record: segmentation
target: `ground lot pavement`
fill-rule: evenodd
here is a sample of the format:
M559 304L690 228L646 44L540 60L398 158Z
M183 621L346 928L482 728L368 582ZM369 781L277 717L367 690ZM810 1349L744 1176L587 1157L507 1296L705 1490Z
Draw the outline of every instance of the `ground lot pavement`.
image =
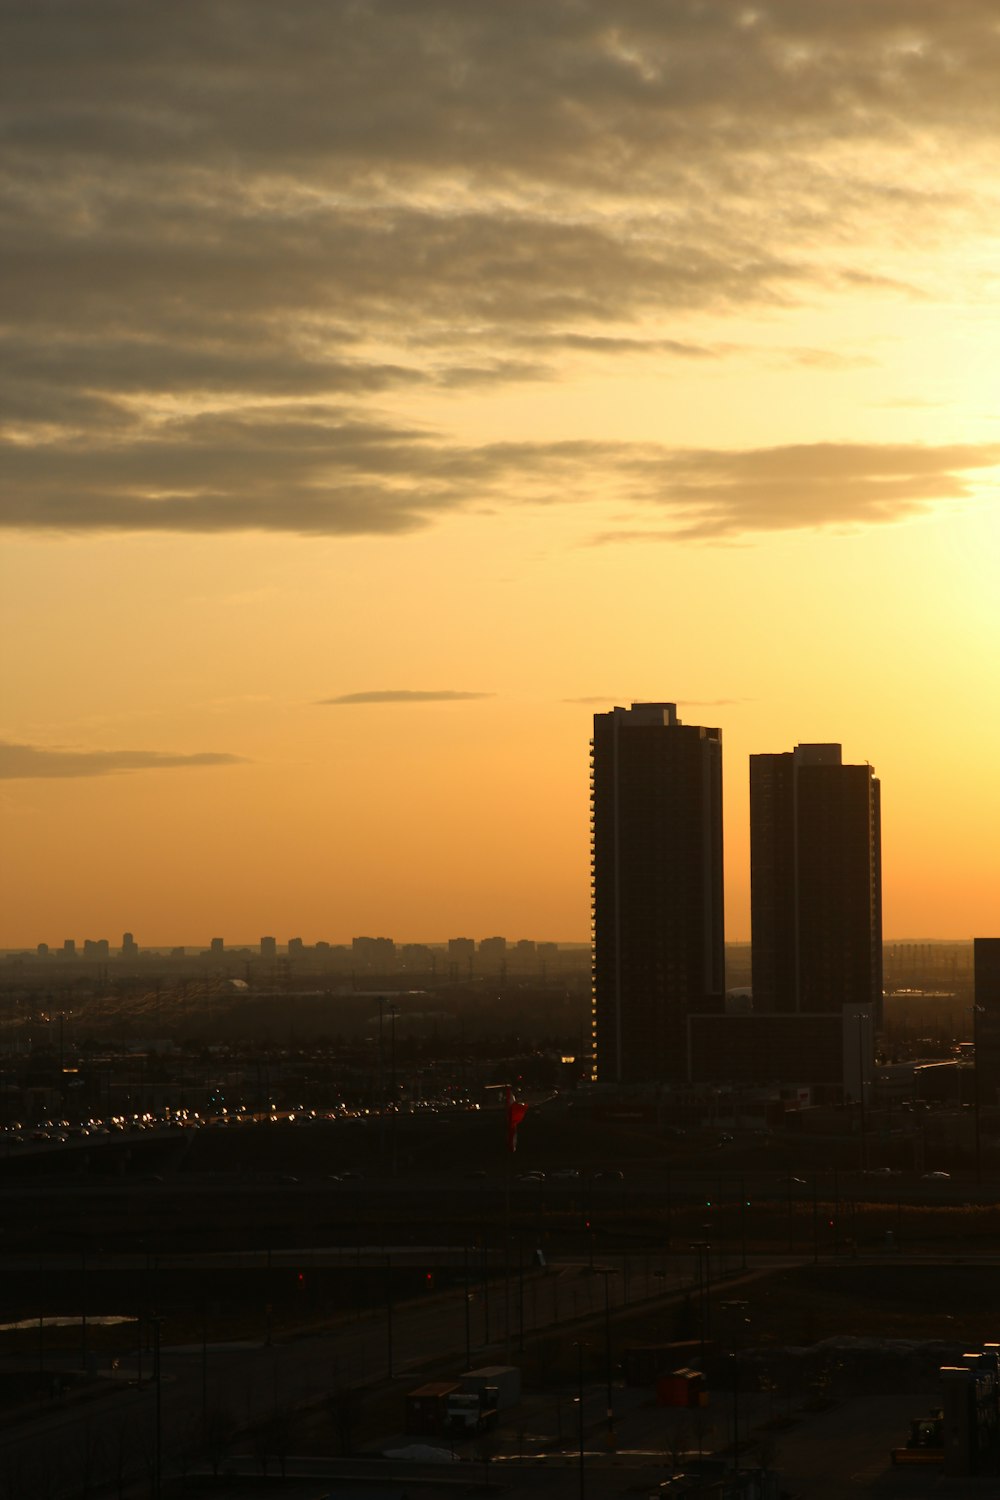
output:
M823 1413L804 1414L795 1425L778 1434L776 1467L781 1470L787 1489L810 1500L848 1500L852 1497L870 1496L882 1500L959 1500L997 1494L1000 1483L996 1477L949 1477L940 1466L894 1467L890 1459L890 1449L904 1445L911 1417L923 1415L929 1406L918 1395L886 1395L844 1400Z
M924 1414L933 1403L924 1395L889 1393L840 1400L819 1411L800 1406L789 1411L758 1394L740 1400L741 1464L754 1463L754 1440L767 1433L772 1447L771 1464L781 1475L783 1489L798 1500L843 1500L871 1496L883 1500L954 1500L998 1493L998 1479L951 1477L940 1467L894 1468L890 1450L904 1444L911 1418ZM585 1408L585 1458L588 1494L596 1496L650 1493L671 1470L669 1427L677 1415L656 1406L649 1392L615 1390L617 1451L609 1452L605 1443L604 1392L588 1391ZM525 1486L531 1463L573 1469L579 1457L572 1391L561 1396L562 1443L554 1444L540 1429L553 1428L553 1406L521 1412L516 1433L509 1427L497 1436L494 1480L510 1492ZM733 1408L731 1392L714 1393L699 1425L686 1427L687 1439L732 1456ZM539 1436L547 1454L542 1460L536 1449Z
M532 1492L546 1500L634 1500L649 1495L670 1471L670 1459L662 1449L670 1413L654 1405L649 1392L615 1390L617 1451L609 1451L605 1441L604 1392L589 1388L585 1394L585 1477L581 1487L573 1394L567 1387L556 1403L527 1401L493 1437L488 1470L471 1445L459 1445L461 1459L453 1466L386 1462L373 1453L353 1459L290 1459L288 1469L297 1476L297 1500L319 1500L332 1492L341 1500L462 1500ZM781 1476L782 1490L797 1500L853 1500L870 1496L882 1500L963 1500L998 1493L997 1478L953 1478L937 1467L893 1468L889 1451L903 1441L911 1417L923 1413L927 1400L911 1394L883 1394L842 1400L818 1412L802 1408L781 1414L779 1427L771 1429L775 1442L774 1466ZM727 1448L731 1441L731 1395L722 1392L708 1410L701 1434L706 1447ZM765 1397L749 1397L741 1409L741 1453L748 1458L755 1429L775 1414ZM259 1493L259 1480L251 1481L252 1459L225 1466L245 1476L246 1491L235 1474L229 1481L228 1500L248 1500ZM562 1442L555 1441L554 1420L562 1422Z

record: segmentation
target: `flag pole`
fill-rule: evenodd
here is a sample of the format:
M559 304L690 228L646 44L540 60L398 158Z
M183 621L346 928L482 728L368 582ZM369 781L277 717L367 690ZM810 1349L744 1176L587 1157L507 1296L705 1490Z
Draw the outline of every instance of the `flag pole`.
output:
M504 1202L504 1276L505 1314L504 1355L506 1363L510 1364L511 1334L510 1250L511 1240L511 1197L512 1159L517 1143L517 1128L526 1113L527 1106L515 1098L513 1085L508 1081L497 1085L487 1085L488 1088L503 1090L507 1139Z

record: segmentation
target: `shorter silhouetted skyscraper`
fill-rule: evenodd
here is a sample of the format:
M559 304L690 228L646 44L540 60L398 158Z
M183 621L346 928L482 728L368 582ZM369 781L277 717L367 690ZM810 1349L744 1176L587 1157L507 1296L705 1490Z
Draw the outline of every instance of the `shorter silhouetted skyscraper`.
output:
M869 1008L877 1025L881 1012L882 978L880 785L869 764L843 765L840 744L802 744L791 752L750 756L751 877L753 995L756 1012L829 1013L852 1007Z

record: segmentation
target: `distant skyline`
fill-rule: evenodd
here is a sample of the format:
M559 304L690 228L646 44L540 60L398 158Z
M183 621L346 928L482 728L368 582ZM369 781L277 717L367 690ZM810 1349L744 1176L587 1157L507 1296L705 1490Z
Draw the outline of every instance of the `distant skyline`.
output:
M114 934L268 933L341 940L359 932L509 934L585 942L589 932L588 743L592 713L639 700L676 700L683 719L722 728L727 940L749 940L748 756L832 740L882 781L884 933L962 940L997 930L1000 889L1000 699L994 689L999 635L1000 37L993 0L733 4L713 0L509 0L493 7L452 0L203 1L194 7L0 0L0 219L5 253L0 288L0 843L0 947Z
M295 932L277 937L277 952L285 951L290 940L301 936L307 950L322 942L339 947L350 947L353 938L362 935L387 937L399 947L410 945L446 949L450 937L399 935L380 931L367 934L353 934L346 936L323 934L306 935ZM111 957L121 956L121 939L106 933L86 933L66 931L58 936L41 937L25 943L5 945L0 951L34 953L39 944L47 944L54 959L59 957L62 943L68 939L76 941L81 958L84 940L109 940ZM182 948L188 956L209 952L212 937L189 939L172 937L161 940L137 941L137 951L143 953L155 952L168 958L172 949ZM502 934L491 929L480 934L449 934L453 937L473 937L476 944L487 937L504 936L510 944L525 939L541 944L551 942L562 948L589 948L590 942L584 939L565 939L544 934L512 933ZM904 935L884 936L883 946L910 945L971 946L979 934L959 938L919 937ZM229 937L222 934L226 950L259 950L261 938ZM726 948L750 947L750 939L727 939Z

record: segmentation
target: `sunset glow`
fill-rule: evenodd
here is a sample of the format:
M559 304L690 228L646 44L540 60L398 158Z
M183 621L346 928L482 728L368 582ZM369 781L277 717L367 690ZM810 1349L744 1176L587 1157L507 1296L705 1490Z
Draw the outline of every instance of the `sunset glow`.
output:
M1 752L4 895L0 947L135 931L143 945L387 933L402 941L491 934L585 942L588 936L588 742L593 712L645 699L677 701L683 720L722 728L728 939L749 939L748 756L811 741L840 741L850 762L871 761L882 783L885 937L967 937L997 928L1000 891L1000 603L1000 173L1000 28L989 0L740 5L682 0L323 3L74 8L33 0L5 30L1 423L3 543Z

